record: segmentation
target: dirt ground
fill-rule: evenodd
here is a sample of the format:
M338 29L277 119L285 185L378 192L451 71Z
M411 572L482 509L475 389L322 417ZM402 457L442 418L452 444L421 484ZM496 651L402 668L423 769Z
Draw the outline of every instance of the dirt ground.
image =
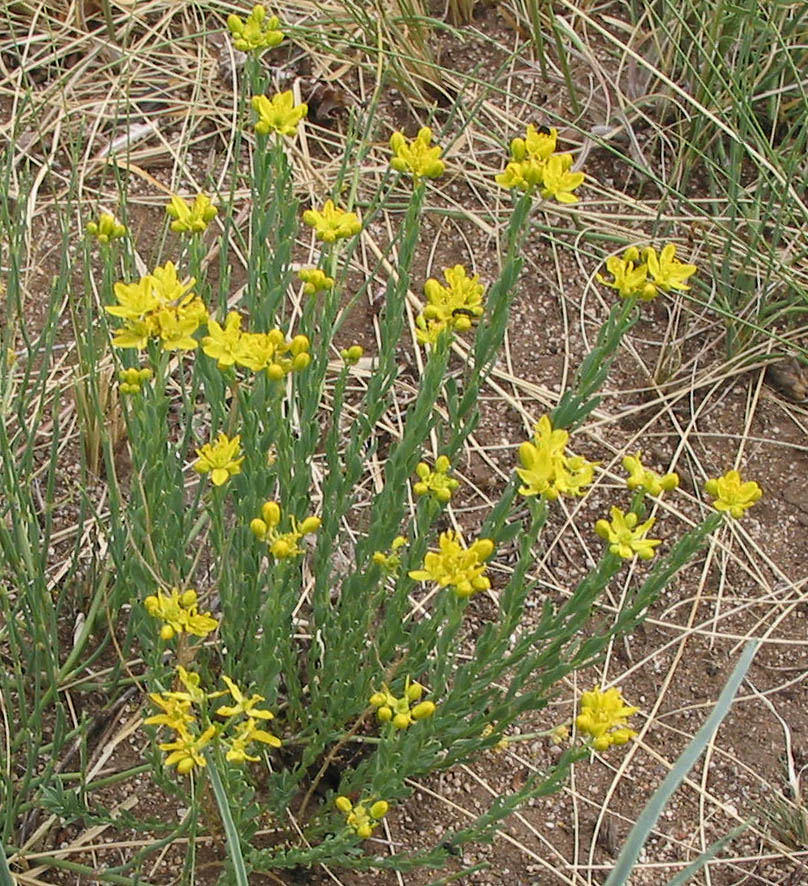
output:
M763 812L779 801L793 801L808 761L808 595L808 412L800 369L766 375L766 359L744 362L727 359L724 327L708 309L677 295L663 295L644 309L615 363L598 409L575 437L575 451L603 462L598 482L587 497L557 507L542 537L538 568L543 590L533 603L537 620L545 596L560 601L595 561L597 542L580 538L609 507L622 480L621 456L641 449L654 469L678 471L682 489L661 503L654 535L673 539L703 514L699 493L704 480L736 466L762 486L765 496L743 521L727 525L660 597L637 632L613 644L600 670L565 684L548 721L525 722L523 735L569 718L572 698L598 681L619 685L629 703L639 706L637 742L576 766L572 781L553 797L535 801L505 823L492 845L469 847L454 862L454 871L485 861L487 868L456 881L481 886L579 886L603 883L636 817L712 708L747 638L760 638L760 649L727 719L662 816L640 859L631 886L662 886L716 840L741 823L749 825L693 882L711 886L808 884L808 845L767 822ZM579 207L539 207L512 313L506 347L481 401L481 420L459 472L465 489L455 509L461 525L472 533L513 470L516 446L557 400L608 312L611 297L594 279L600 263L576 245L609 209L614 192L647 200L647 186L609 152L589 146ZM391 813L367 847L369 854L431 845L553 760L560 750L545 739L515 738L505 749L488 753L476 764L414 784L413 799ZM490 283L500 260L498 242L509 199L472 175L451 174L472 150L495 168L504 156L482 132L459 133L447 183L431 189L414 280L422 280L461 260ZM492 6L481 10L461 42L447 33L434 37L442 65L486 79L508 78L508 107L499 107L496 94L486 98L503 117L501 132L516 135L526 122L544 124L565 113L561 91L526 60L502 73L503 52L516 39L508 17ZM128 182L130 225L145 265L152 264L162 244L148 233L161 226L166 192L193 192L194 182L226 160L220 120L211 114L180 172L157 140L146 140ZM57 266L58 241L49 223L48 205L68 170L68 155L57 152L32 219L32 252L27 261L27 311L32 328L42 323L43 294ZM38 846L46 853L68 848L70 860L99 867L118 864L142 842L143 834L116 832L109 826L76 823L51 828ZM141 762L148 739L139 729L141 697L134 697L97 736L93 756L107 773ZM111 808L122 806L139 819L170 820L181 812L145 775L102 792L98 799ZM438 874L347 873L320 869L253 876L254 883L426 885ZM348 69L336 107L316 120L322 141L344 134L349 106L367 96L368 83ZM317 192L333 171L332 156L311 137L299 182L302 200ZM383 91L378 130L380 164L388 123L413 129L412 101L392 86ZM222 119L233 97L222 78L217 41L209 38L200 53ZM359 341L373 353L376 303L357 304L340 346ZM106 199L114 206L114 184L101 165L87 165L81 214ZM175 846L157 854L144 875L153 884L175 883L186 847ZM310 88L312 62L292 52L274 73L280 87ZM201 844L198 884L217 882L225 846L219 836ZM604 601L604 614L616 610L628 585L649 568L633 563L617 580ZM469 637L494 614L493 595L472 600ZM34 134L13 146L41 169L49 150ZM697 264L707 264L702 241L679 228L681 252ZM97 883L50 868L19 883ZM160 137L173 143L186 119L163 106ZM69 527L77 512L66 464L60 517ZM401 343L402 385L419 370L414 346ZM9 134L12 110L8 76L0 101L0 125ZM548 117L536 120L517 102L544 98ZM581 128L600 123L596 101ZM66 318L60 333L68 351L73 330ZM448 113L436 105L433 126L439 130ZM560 136L577 146L581 138L569 127ZM103 142L101 131L87 136L90 148ZM50 75L46 65L38 76L44 91ZM362 236L384 240L382 226ZM67 463L79 442L63 451Z

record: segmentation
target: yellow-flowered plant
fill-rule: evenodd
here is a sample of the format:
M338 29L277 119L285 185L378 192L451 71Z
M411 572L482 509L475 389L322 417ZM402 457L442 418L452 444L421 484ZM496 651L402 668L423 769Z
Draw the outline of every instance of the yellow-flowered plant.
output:
M335 284L335 280L326 274L322 269L316 268L305 268L297 271L297 277L304 283L303 290L304 294L309 295L314 295L318 293L332 288Z
M339 208L329 198L321 210L307 209L302 216L304 223L313 228L318 239L327 243L332 243L339 239L346 239L354 236L361 231L361 222L356 214Z
M415 138L410 141L400 132L394 132L390 139L390 146L394 154L391 160L391 167L398 172L411 174L416 184L421 177L436 178L443 174L445 170L445 162L440 159L442 149L438 146L431 146L432 132L429 127L422 127Z
M641 459L641 455L639 451L635 454L623 457L622 464L629 474L626 484L629 489L634 490L642 488L648 495L657 496L664 491L671 491L679 486L679 476L674 472L661 475L643 466Z
M280 559L298 556L305 552L300 545L301 539L306 535L315 533L321 524L320 517L310 516L299 522L293 515L289 520L292 529L285 532L279 530L281 519L281 508L275 501L266 501L262 507L261 512L261 517L253 519L250 524L250 528L254 535L260 540L267 543L270 552L275 558Z
M348 797L338 796L335 800L335 804L338 810L346 816L346 824L360 839L366 839L370 837L382 818L389 812L389 804L383 800L372 801L368 799L354 806Z
M465 598L475 593L490 588L490 581L486 575L486 561L494 553L494 542L487 538L478 539L468 548L464 547L460 533L449 530L440 534L438 551L430 551L426 554L422 569L410 571L409 576L418 581L437 583L441 587L451 586L458 597Z
M166 767L176 765L178 774L184 775L192 773L195 767L204 768L207 762L202 752L203 748L211 741L216 734L216 727L211 725L200 734L195 736L183 726L175 730L176 737L174 741L158 744L159 749L167 753L164 763Z
M159 589L156 594L145 597L144 606L148 614L163 621L160 633L162 640L169 641L176 635L186 633L204 638L218 628L218 622L210 612L199 613L197 592L192 588L181 592L178 588L172 588L168 594Z
M96 238L99 243L103 245L107 245L114 239L122 238L127 235L128 231L127 227L118 221L109 213L101 213L97 221L91 221L87 223L86 228L87 233Z
M606 268L613 278L609 280L599 273L596 275L599 282L618 291L622 298L636 297L644 301L651 301L661 291L679 290L684 291L690 288L685 281L699 270L695 265L680 262L675 258L676 244L666 244L658 257L654 247L646 247L641 254L637 247L630 247L624 251L622 257L612 256L606 259Z
M199 342L193 337L199 327L207 322L208 316L206 308L200 299L191 292L196 281L193 277L180 281L175 265L168 261L163 267L158 267L150 274L143 277L136 283L116 283L114 288L117 304L105 307L107 313L124 321L124 325L115 330L112 345L122 348L145 349L150 339L160 339L164 351L195 350Z
M404 693L400 698L395 697L385 685L380 692L374 693L369 700L370 704L376 709L376 716L380 723L391 723L394 728L400 730L406 729L416 721L428 718L435 713L436 705L431 701L420 701L423 694L423 686L407 677L405 682Z
M209 223L217 215L217 208L212 204L210 198L201 192L195 196L193 204L187 203L182 197L175 195L171 197L170 202L166 207L166 214L175 220L170 225L171 230L178 233L199 233L205 231Z
M637 712L639 708L627 706L619 689L614 687L604 692L596 687L592 690L582 693L581 699L580 712L575 721L577 729L581 734L593 737L592 746L596 751L604 751L613 745L624 745L638 734L626 726L628 718Z
M516 471L523 484L519 489L520 494L527 496L538 495L553 501L561 495L582 495L585 487L592 483L596 464L574 454L568 454L566 449L569 439L568 431L560 429L553 429L550 416L543 416L536 425L533 440L520 444L518 455L521 465Z
M610 512L611 516L611 522L604 519L596 521L595 530L598 535L609 543L609 548L611 552L625 559L631 559L636 555L643 559L651 559L654 554L654 548L660 544L661 540L645 538L656 520L652 517L640 524L638 514L633 512L625 513L617 507L612 507Z
M444 270L443 275L447 285L442 285L437 279L429 278L424 286L426 304L423 311L416 319L416 336L419 344L435 344L439 336L445 331L467 332L484 311L483 297L485 286L480 283L477 274L470 278L464 267L459 264Z
M735 518L741 518L749 508L759 501L763 494L761 487L754 481L743 482L737 470L731 470L724 475L717 478L707 480L704 487L707 494L714 498L713 507L720 511L726 512Z
M305 369L310 364L309 341L305 335L299 335L287 340L282 330L274 329L266 333L252 333L241 330L242 318L237 312L230 311L223 326L212 318L208 318L208 335L201 339L202 350L209 357L217 361L218 368L223 370L238 365L256 372L265 370L269 378L276 381L283 379L288 373Z
M413 484L413 490L418 496L430 495L443 504L447 503L451 498L453 491L459 487L459 481L447 474L452 467L447 456L441 455L436 459L434 468L430 469L427 463L421 462L415 467L419 480Z
M118 372L119 388L120 392L124 394L135 394L140 392L143 384L152 378L153 374L151 369L147 367L142 369L132 368L125 369Z
M576 203L579 199L574 192L585 180L585 173L571 171L572 157L569 153L556 154L557 140L557 131L554 127L549 133L539 133L533 125L528 125L525 138L514 138L510 145L511 160L503 172L494 178L504 188L531 191L538 187L543 198L552 198L561 203Z
M305 103L294 105L293 91L289 90L282 93L277 94L270 100L266 95L256 95L252 97L251 103L259 118L254 126L256 133L264 135L275 133L287 136L292 136L296 135L298 123L307 115L308 107Z
M267 10L260 4L254 6L246 20L242 20L238 15L232 14L227 17L227 26L233 38L233 44L240 52L259 52L277 46L282 42L284 35L280 29L280 20L275 16L267 17Z
M400 535L394 538L389 552L375 551L372 556L372 561L380 567L385 572L389 574L396 574L401 564L401 555L397 552L407 544L407 537Z
M227 482L231 477L241 473L241 465L244 460L245 456L238 457L240 450L240 434L230 439L224 432L220 432L215 442L205 444L195 451L199 459L192 465L197 473L210 475L211 482L216 486L220 486Z

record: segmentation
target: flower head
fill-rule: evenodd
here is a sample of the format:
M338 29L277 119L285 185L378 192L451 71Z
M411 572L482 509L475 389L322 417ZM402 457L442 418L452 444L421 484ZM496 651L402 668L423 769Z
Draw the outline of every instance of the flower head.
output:
M346 825L362 839L369 838L381 819L389 812L389 804L383 800L372 802L368 799L354 806L348 797L338 796L335 801L336 808L346 816Z
M304 536L316 532L321 523L320 517L310 516L299 522L293 515L290 519L291 530L282 533L278 528L281 522L281 511L279 505L273 501L266 501L262 507L260 518L253 519L250 524L250 529L258 539L267 543L270 552L277 560L301 555L305 552L299 543Z
M611 507L611 522L604 519L598 520L595 526L595 531L600 537L609 542L609 547L611 552L625 559L630 559L637 555L642 559L651 559L654 554L654 548L660 544L661 540L645 538L655 521L654 517L638 525L639 518L636 513L632 512L625 514L618 507Z
M227 21L228 28L233 38L233 43L236 49L243 52L259 52L276 46L282 42L284 35L280 30L280 22L276 16L267 17L266 9L259 4L255 6L246 20L242 20L238 15L232 14L228 16Z
M256 720L252 716L240 723L237 728L236 734L231 740L226 755L226 759L231 762L240 763L247 761L257 762L261 757L247 754L247 746L254 742L259 742L276 748L281 746L281 741L273 734L260 728Z
M267 710L255 707L266 699L262 695L254 694L249 697L245 697L235 682L225 675L221 675L236 705L221 705L216 711L217 715L226 717L245 716L256 719L269 720L274 718L273 714Z
M235 353L235 359L238 364L257 372L265 370L269 379L279 381L292 371L302 371L310 364L309 348L310 344L306 335L298 335L288 340L280 329L273 329L266 333L241 333Z
M596 687L592 690L582 693L581 699L580 712L576 719L576 726L579 732L592 736L594 749L604 751L612 745L621 745L626 743L637 734L626 726L628 717L637 712L639 708L627 706L619 689L614 687L603 692Z
M562 429L553 429L550 416L543 416L537 424L533 440L522 443L518 452L521 465L516 471L524 485L519 488L520 494L527 496L538 495L550 500L555 500L561 495L582 495L585 487L593 482L595 464L580 456L566 453L566 449L569 438L568 432Z
M319 268L305 268L298 271L297 277L304 283L303 292L307 295L314 295L321 291L329 290L335 285L335 280Z
M423 287L427 302L422 313L416 319L416 338L420 344L436 344L439 337L446 331L467 332L484 312L483 295L485 287L480 283L477 275L469 277L465 268L459 264L444 270L443 275L447 285L442 285L437 279L429 278Z
M87 233L96 238L100 244L106 245L114 239L125 237L128 232L126 226L116 221L116 219L110 213L102 212L97 221L91 221L87 223L86 228Z
M184 727L176 730L177 736L175 741L164 743L159 745L160 750L170 752L164 761L166 766L176 765L178 774L190 774L195 767L206 767L206 761L202 750L216 734L216 726L210 726L200 735L194 736Z
M643 256L656 287L664 291L677 290L687 290L691 288L684 282L698 270L696 265L679 262L675 257L676 245L670 243L664 246L658 257L655 249L649 246L644 251Z
M409 571L409 576L418 581L434 581L441 587L451 586L459 597L464 598L476 592L490 588L490 581L485 574L486 568L485 562L494 552L494 542L488 538L478 539L468 548L464 547L459 533L449 530L439 536L439 551L430 551L426 554L422 570Z
M422 127L415 138L411 142L400 132L394 132L390 140L390 146L394 154L391 163L392 168L398 172L411 174L416 184L420 177L437 178L445 171L445 162L439 159L443 150L438 146L431 146L432 132L430 128Z
M134 368L130 368L119 371L118 376L120 392L124 394L135 394L140 392L143 384L151 378L153 374L151 369L147 367L142 369Z
M553 128L547 133L539 133L534 126L528 125L525 137L512 139L510 150L512 160L506 166L505 171L494 178L504 188L531 191L539 186L543 198L554 197L559 203L576 203L579 198L573 193L585 180L584 172L571 172L572 158L570 154L556 154L557 130Z
M579 171L575 172L570 171L572 164L572 156L568 154L555 154L548 158L542 173L543 186L541 190L541 196L545 198L553 197L557 202L568 204L578 202L579 198L572 192L585 181L585 174Z
M375 551L372 556L372 560L376 564L385 572L391 574L396 574L401 564L401 557L398 551L407 544L407 537L400 535L393 539L390 551L386 553L382 551Z
M238 312L232 311L227 314L224 326L220 325L215 319L209 318L207 322L208 335L202 338L201 343L203 352L209 357L217 361L217 365L220 370L233 366L237 361L239 356L242 336L241 327L242 319Z
M660 495L664 491L669 491L676 488L679 484L679 476L675 473L660 475L653 471L644 467L641 461L641 452L623 457L622 465L630 473L626 483L629 489L634 490L642 487L647 494L654 496Z
M260 134L267 135L272 132L288 136L295 136L300 120L307 115L308 107L305 103L295 106L292 90L288 90L282 93L276 94L271 100L264 95L257 95L252 97L251 103L259 118L255 125L255 131Z
M684 282L697 271L696 265L680 263L675 257L676 244L666 244L658 257L655 249L649 246L643 249L641 262L639 250L635 247L630 247L624 251L622 257L612 256L606 259L606 268L612 276L612 281L607 279L598 273L597 278L601 283L617 290L622 298L635 297L645 301L651 301L660 291L685 290L691 288Z
M182 592L173 587L167 596L160 588L155 595L148 596L144 601L144 606L151 617L160 618L164 623L160 633L163 640L171 640L176 634L187 633L204 638L218 627L218 621L209 613L198 613L197 592L191 588Z
M401 730L406 729L415 722L432 716L437 708L433 701L422 701L423 688L418 682L411 682L408 676L405 682L403 695L399 698L395 697L385 685L380 692L373 693L368 702L376 709L377 720L382 723L391 723L394 728Z
M735 518L741 518L746 511L762 497L763 491L755 481L742 482L739 472L735 470L731 470L723 476L707 480L704 487L707 494L716 499L713 503L713 507L720 511L725 511Z
M211 480L215 486L221 486L233 476L241 473L241 464L244 460L244 456L236 457L240 451L240 434L231 439L224 433L220 432L215 443L208 443L196 450L199 459L194 463L194 470L201 474L209 473Z
M414 493L420 496L429 494L438 501L444 504L449 501L454 490L459 486L459 482L448 474L451 467L448 457L441 455L436 461L433 469L429 468L428 464L420 462L415 469L419 479L413 486Z
M206 229L208 224L217 214L217 209L205 194L196 194L193 204L189 205L183 198L173 195L169 203L166 207L166 213L175 220L170 225L172 231L179 233L197 233L202 232Z
M333 243L338 239L349 238L361 232L361 222L356 214L334 206L333 200L328 199L321 211L311 209L304 212L303 217L304 223L314 228L318 239L328 243Z
M162 713L153 715L143 720L146 725L163 725L178 731L195 722L195 717L191 711L191 700L183 698L177 698L171 693L150 693L149 697L153 703L162 709Z

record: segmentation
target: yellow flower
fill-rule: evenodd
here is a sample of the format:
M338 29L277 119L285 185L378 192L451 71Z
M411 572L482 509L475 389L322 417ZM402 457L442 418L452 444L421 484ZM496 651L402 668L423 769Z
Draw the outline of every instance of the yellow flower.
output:
M266 9L259 4L254 6L246 21L242 20L238 15L232 14L228 16L227 21L228 28L232 36L235 48L242 52L259 51L277 46L282 42L284 35L279 29L281 24L276 16L267 17Z
M423 314L427 321L434 321L442 323L458 331L463 332L471 328L472 322L484 313L483 300L484 286L480 283L477 275L469 277L465 268L459 264L444 270L443 274L448 286L443 286L434 278L428 279L424 286L424 291L427 301Z
M358 217L355 213L346 211L335 206L333 201L329 199L321 211L311 209L304 212L303 217L304 223L314 228L318 239L328 243L332 243L339 239L352 237L361 231L361 224Z
M207 316L204 307L198 298L193 297L190 303L181 307L168 306L160 309L154 313L153 317L156 327L156 333L162 341L162 349L166 351L179 350L195 350L199 344L193 335Z
M201 474L210 473L210 478L215 486L221 486L232 476L239 474L244 457L236 458L240 448L240 434L231 439L224 433L220 432L215 443L208 443L195 451L199 457L194 464L194 470Z
M451 467L448 457L441 455L436 461L433 470L424 462L420 462L415 469L420 480L413 485L414 492L420 496L429 494L442 503L447 503L451 498L453 491L459 486L459 482L447 474Z
M169 261L162 267L157 266L149 276L152 286L152 291L162 305L179 304L183 298L194 287L196 280L192 277L182 281L178 277L175 265Z
M233 366L237 361L241 343L241 323L242 319L238 312L232 311L227 314L224 328L216 320L209 318L207 322L208 335L202 338L201 342L203 351L207 356L217 361L217 365L220 370Z
M213 726L209 726L199 737L194 737L184 728L177 730L178 738L172 742L164 743L159 745L160 750L170 752L165 761L165 766L177 765L177 773L182 774L189 774L195 767L206 767L206 760L202 753L204 746L208 744L215 734L217 729Z
M186 632L204 638L218 627L218 621L209 613L198 613L196 590L189 589L181 593L177 588L172 588L168 596L158 589L157 594L148 596L144 601L144 606L149 614L165 622L160 633L163 640L171 640L175 634Z
M420 345L430 345L435 346L444 333L449 334L451 331L451 327L447 322L432 319L428 320L422 313L416 317L415 326L416 339Z
M97 221L91 221L86 224L86 232L95 237L102 245L108 244L111 240L124 237L128 232L126 226L120 223L109 213L101 213Z
M126 284L118 281L113 287L118 304L105 307L105 311L113 316L122 318L126 320L142 320L160 305L160 301L154 293L151 278L147 275L137 283Z
M476 592L490 588L490 581L485 575L486 567L485 562L494 552L494 543L490 538L478 539L468 548L463 547L460 534L450 530L439 535L439 552L430 551L426 554L422 570L409 571L409 576L418 581L434 581L441 587L452 586L456 594L462 598L468 597Z
M193 205L188 205L184 199L176 195L172 196L169 204L166 208L166 214L175 219L170 226L172 231L180 233L195 233L202 232L206 229L208 224L217 214L217 209L205 194L200 193L195 197Z
M641 462L641 453L637 452L634 456L625 456L622 462L624 468L630 473L626 482L629 489L633 490L642 487L649 495L656 496L665 491L669 491L676 488L679 484L679 476L675 473L660 475L655 472L644 467Z
M303 292L307 295L314 295L321 291L327 290L333 287L335 283L334 278L327 276L324 271L318 268L306 268L298 271L297 277L304 283Z
M281 330L275 328L266 333L242 333L235 354L235 359L238 364L257 372L265 369L269 378L278 381L292 371L301 371L310 364L309 339L302 334L288 341Z
M529 159L539 162L547 161L557 148L557 129L553 128L547 133L538 133L534 125L528 125L526 129L526 135L524 139L518 138L513 139L510 146L511 156L515 161L519 162Z
M119 388L120 392L126 394L135 394L140 392L143 384L151 378L153 374L151 368L136 369L138 368L128 368L118 372Z
M609 542L609 547L611 552L625 559L630 559L637 555L642 559L651 559L654 554L654 548L660 544L661 540L644 538L646 534L654 524L656 518L651 518L637 526L639 518L636 513L632 512L625 514L618 507L611 507L611 522L604 519L598 520L595 526L595 531L600 537Z
M258 761L260 757L247 754L246 749L248 745L255 741L270 745L272 747L280 747L282 743L276 736L260 728L252 715L246 720L238 725L236 735L231 741L226 757L227 761L239 763L246 761Z
M266 501L262 507L262 517L251 520L250 529L258 539L267 543L269 547L269 551L275 558L280 559L298 556L305 553L299 543L304 536L316 532L321 524L320 518L313 516L309 516L299 523L294 516L290 518L291 531L283 533L278 530L281 519L281 513L279 505L273 501Z
M354 806L348 797L340 796L335 799L336 808L345 815L347 826L352 830L362 839L369 838L381 819L389 812L389 804L383 800L379 800L372 803L368 800Z
M288 136L295 136L300 120L307 114L308 107L305 103L295 106L292 90L288 90L282 93L276 94L271 100L264 95L257 95L252 97L251 103L259 118L254 127L256 132L263 135L267 135L272 132Z
M112 339L113 346L123 348L133 348L141 350L147 347L148 341L153 333L152 326L153 324L145 320L126 320L124 326L114 330L114 336Z
M255 708L265 699L262 695L254 694L248 698L244 696L238 686L226 675L222 675L222 679L227 686L230 694L235 702L233 706L220 706L216 711L217 715L228 717L243 715L256 719L269 720L275 717L270 711Z
M550 500L555 500L561 495L582 495L585 487L593 482L595 464L580 456L565 453L569 435L565 430L553 429L549 416L543 416L536 426L533 441L526 441L520 445L518 455L522 467L517 467L516 471L524 485L519 488L520 494L527 496L539 495Z
M645 301L650 301L657 295L656 287L648 279L648 267L646 263L634 264L639 261L639 252L636 247L630 247L624 251L622 258L611 256L606 259L606 268L613 278L610 282L599 273L595 276L601 283L617 290L622 298L635 296Z
M612 745L626 744L637 733L626 727L627 719L639 710L638 708L627 706L619 689L614 687L603 692L596 687L592 690L582 693L580 711L576 721L578 731L593 738L593 748L602 752Z
M570 154L556 154L548 158L542 173L543 185L541 196L546 199L552 197L561 203L568 204L578 202L579 198L572 192L583 183L586 175L582 172L571 172L572 158Z
M410 143L401 132L394 132L390 140L390 146L394 154L391 163L392 168L398 172L411 174L416 184L420 177L437 178L445 171L445 162L439 159L443 150L438 146L430 147L432 136L431 128L422 127L415 138Z
M697 266L692 264L684 264L675 259L676 244L667 244L663 248L658 258L656 251L653 247L647 247L644 251L643 255L649 271L654 280L655 286L664 291L677 290L687 290L691 288L685 282L688 278L697 272Z
M733 517L738 518L742 517L746 511L762 497L763 491L755 481L742 482L739 472L735 470L731 470L722 476L714 479L707 480L704 487L707 494L716 499L713 503L713 507L720 511L726 511Z
M149 697L153 703L162 709L163 713L157 714L144 719L144 723L148 725L164 725L176 731L180 730L195 722L195 718L191 711L191 700L173 697L173 694L165 693L150 693Z

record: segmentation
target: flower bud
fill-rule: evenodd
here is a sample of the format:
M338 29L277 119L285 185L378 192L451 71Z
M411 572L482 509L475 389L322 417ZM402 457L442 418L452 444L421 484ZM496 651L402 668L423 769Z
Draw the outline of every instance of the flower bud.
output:
M392 709L385 705L378 708L377 713L377 718L382 722L389 722L393 717Z
M160 631L160 636L162 640L166 641L170 641L174 637L175 633L174 628L168 624L164 624Z
M393 726L398 729L406 729L410 724L410 717L406 714L402 714L400 713L395 715L392 720Z
M278 525L280 521L280 507L275 501L269 501L264 503L261 510L262 516L268 527L273 527Z
M335 805L338 810L346 814L350 812L352 808L352 804L348 797L344 796L338 796L335 800Z
M192 589L189 589L182 593L179 599L180 605L184 608L188 608L196 604L197 600L197 595L196 591Z
M423 686L417 682L413 682L407 687L406 694L408 701L415 701L421 698L423 691Z
M362 839L368 839L372 834L372 827L366 824L358 827L356 830L357 835Z
M267 377L273 381L281 381L284 377L284 372L282 367L276 363L271 363L266 367Z
M306 518L299 524L298 528L301 534L304 535L313 533L317 531L321 524L321 519L315 516L311 516Z
M369 809L371 817L378 820L385 816L389 810L389 804L383 800L378 800Z
M414 720L418 720L427 718L433 715L436 709L436 705L430 701L423 701L416 705L411 711L411 715Z
M255 517L250 524L250 529L258 539L263 540L266 536L268 528L264 520Z
M369 702L372 706L376 707L380 707L385 704L386 699L386 695L382 692L377 692L370 697Z

